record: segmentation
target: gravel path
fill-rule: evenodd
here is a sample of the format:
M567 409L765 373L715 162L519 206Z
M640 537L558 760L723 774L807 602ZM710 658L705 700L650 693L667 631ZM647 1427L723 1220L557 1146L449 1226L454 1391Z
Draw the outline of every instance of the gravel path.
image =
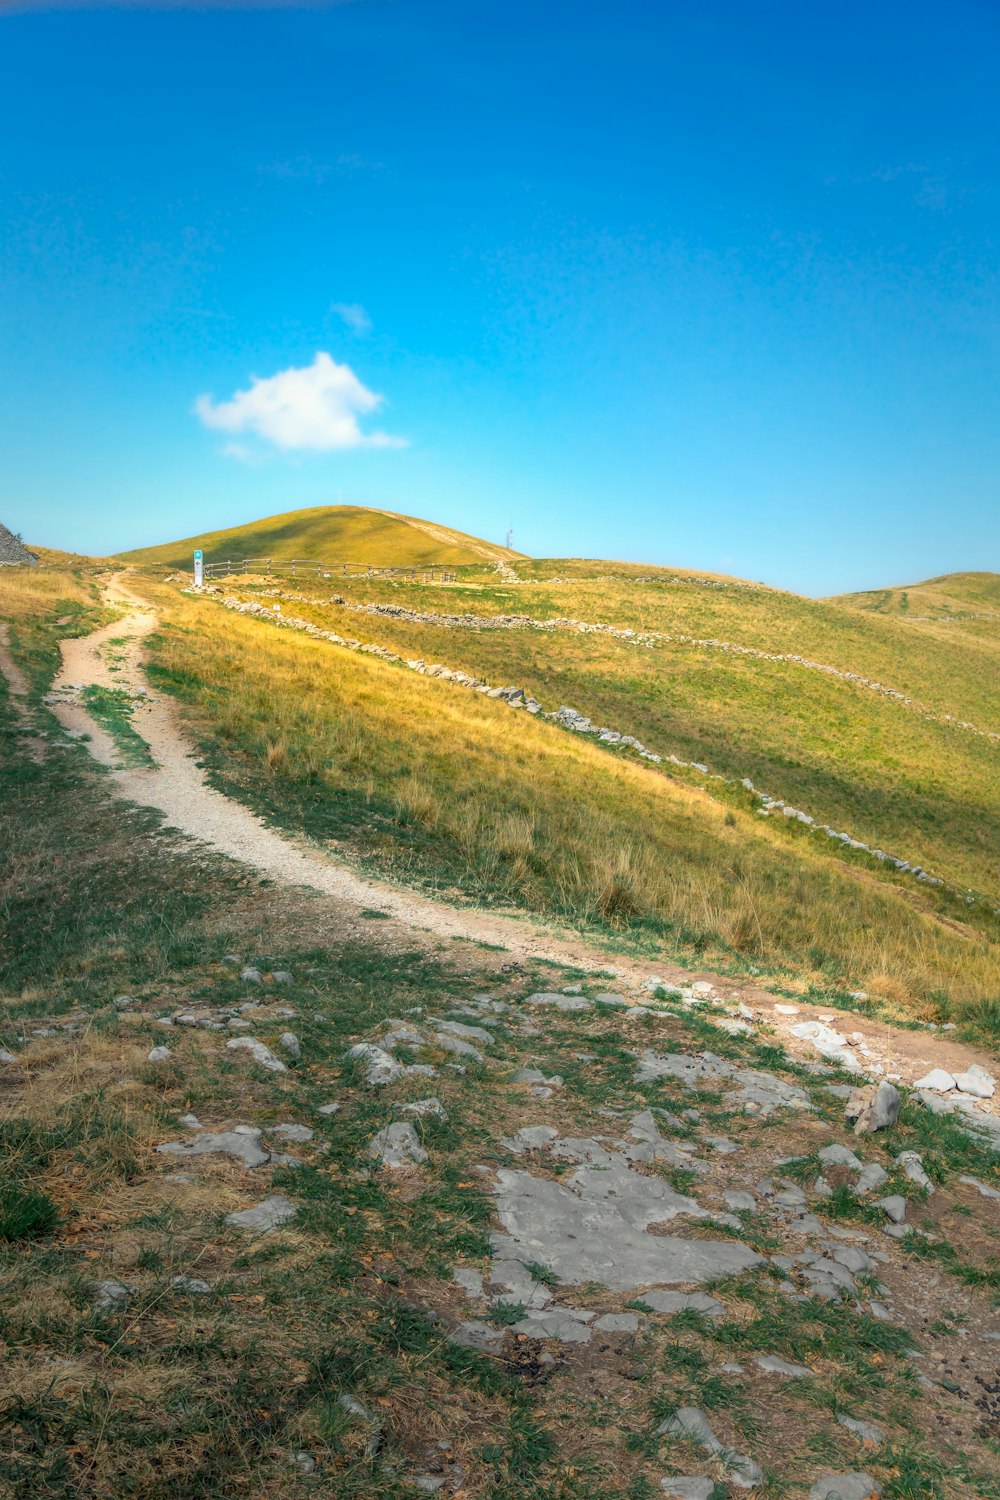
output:
M92 721L80 701L56 702L54 712L65 729L86 731L92 755L107 768L117 791L129 800L161 811L167 825L248 866L277 884L308 888L351 908L380 910L404 929L494 946L516 959L545 959L592 972L613 973L624 986L640 987L654 974L667 984L689 985L699 979L713 986L721 998L743 1002L778 1032L791 1054L817 1056L808 1044L791 1035L791 1026L827 1015L840 1031L863 1037L869 1063L874 1059L909 1083L933 1065L958 1073L975 1061L990 1066L988 1055L936 1033L903 1030L865 1016L837 1010L835 1021L826 1008L797 1000L794 1017L774 1009L788 1001L750 983L706 971L694 974L666 961L643 962L604 951L597 944L554 930L528 917L508 917L473 908L460 908L362 876L309 844L270 827L250 810L210 786L181 727L176 706L168 697L156 697L143 704L140 696L132 723L147 743L156 763L152 768L123 768L113 739ZM143 640L158 624L154 611L116 574L106 587L106 602L124 611L123 617L86 637L62 641L63 665L52 687L54 695L88 684L146 693L141 663ZM107 660L107 646L112 641L125 643L116 648L114 673Z

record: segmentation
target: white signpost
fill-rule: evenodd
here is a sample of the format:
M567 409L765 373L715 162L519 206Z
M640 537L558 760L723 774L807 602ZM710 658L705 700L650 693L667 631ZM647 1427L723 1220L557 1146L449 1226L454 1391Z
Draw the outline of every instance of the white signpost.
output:
M201 587L203 583L203 553L201 549L197 549L194 553L194 582L196 587Z

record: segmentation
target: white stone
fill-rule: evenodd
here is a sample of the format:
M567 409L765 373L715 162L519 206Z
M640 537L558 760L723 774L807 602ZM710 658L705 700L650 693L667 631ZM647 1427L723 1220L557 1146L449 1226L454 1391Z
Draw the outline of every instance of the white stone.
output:
M924 1089L943 1094L956 1088L956 1081L953 1075L940 1068L934 1068L922 1078L916 1081L914 1088Z
M268 1070L274 1072L286 1072L286 1065L272 1053L266 1045L254 1038L247 1036L238 1036L226 1041L227 1050L248 1052L256 1062Z
M413 1126L406 1122L395 1122L377 1133L367 1148L368 1155L390 1169L398 1169L410 1163L422 1163L428 1160L427 1152L422 1148Z
M980 1098L989 1098L994 1096L996 1084L993 1076L978 1064L973 1064L965 1071L954 1078L958 1091Z

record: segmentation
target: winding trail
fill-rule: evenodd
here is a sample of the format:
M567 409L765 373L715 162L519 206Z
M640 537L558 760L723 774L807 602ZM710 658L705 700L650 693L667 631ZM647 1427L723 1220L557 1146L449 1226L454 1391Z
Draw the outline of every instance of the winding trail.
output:
M415 932L495 946L514 959L542 959L595 973L613 973L625 988L640 992L653 976L667 984L689 985L700 979L712 985L719 1000L748 1005L757 1019L773 1027L793 1055L816 1057L810 1046L791 1035L791 1025L824 1015L855 1036L865 1061L911 1082L932 1065L960 1072L975 1060L989 1067L989 1055L935 1032L909 1031L878 1020L797 1001L793 1017L775 1010L785 999L753 984L706 971L695 973L665 961L642 961L604 950L598 945L525 916L504 916L472 907L460 908L362 876L304 841L275 830L247 808L211 787L181 727L176 706L169 698L149 696L142 672L142 642L158 623L155 611L117 575L106 584L106 601L124 615L86 637L62 640L63 665L46 700L65 730L86 732L90 753L106 769L117 794L161 813L167 825L282 885L308 888L344 907L379 910L411 934ZM156 765L139 768L124 767L113 739L91 719L79 695L87 685L129 691L137 702L132 725L147 743ZM114 643L114 662L108 662L109 644Z

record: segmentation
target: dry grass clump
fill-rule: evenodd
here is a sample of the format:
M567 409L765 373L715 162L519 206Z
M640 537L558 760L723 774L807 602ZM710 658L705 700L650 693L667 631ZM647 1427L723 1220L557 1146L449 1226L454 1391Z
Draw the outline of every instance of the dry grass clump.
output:
M0 568L0 619L15 622L36 618L50 612L58 601L74 599L82 603L92 602L93 596L89 583L98 569L88 561L86 566L70 569L58 561L51 566L40 566L36 568Z

